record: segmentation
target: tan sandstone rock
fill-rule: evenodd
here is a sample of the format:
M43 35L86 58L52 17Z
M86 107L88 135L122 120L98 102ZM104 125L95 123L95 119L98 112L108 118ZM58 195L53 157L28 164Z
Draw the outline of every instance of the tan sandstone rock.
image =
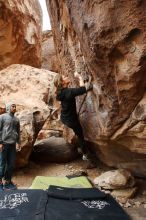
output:
M113 190L113 193L112 191L111 195L116 198L119 202L124 202L125 204L127 200L134 197L135 194L137 190L137 187L133 187L131 188L123 189Z
M105 172L99 176L94 179L94 184L104 189L121 189L131 187L133 187L135 183L134 179L130 172L129 172L125 170L111 170L113 171L109 171Z
M1 0L0 3L0 70L12 64L18 63L21 64L27 64L36 67L41 67L41 48L42 16L41 9L38 0L30 0L32 1L27 0L23 1L13 0Z
M18 166L23 166L27 164L29 159L30 153L31 155L33 145L36 139L39 132L48 118L50 114L50 110L47 104L50 96L54 93L53 80L55 79L56 73L47 70L34 68L26 65L20 65L16 64L10 66L7 68L0 71L0 85L1 83L0 92L0 102L5 103L12 101L16 103L17 107L17 115L20 120L21 130L21 145L22 149L19 154L17 162Z
M6 107L5 109L5 104L1 102L0 103L0 114L1 114L5 113Z
M146 69L146 37L146 24L145 20L146 8L146 1L108 0L81 1L57 0L56 1L46 0L51 20L52 31L54 38L58 59L62 72L70 77L72 85L76 85L73 74L76 69L82 75L92 75L92 81L94 84L93 92L88 95L81 111L80 118L83 126L86 139L94 144L93 146L97 155L105 163L111 166L122 168L127 168L132 171L135 175L146 176L146 154L145 149L146 137L146 124L142 120L141 115L145 114L145 106L146 100L144 99L141 107L140 101L144 95L146 86L146 79L145 75ZM78 100L78 108L81 103L81 97ZM132 116L137 113L136 119Z

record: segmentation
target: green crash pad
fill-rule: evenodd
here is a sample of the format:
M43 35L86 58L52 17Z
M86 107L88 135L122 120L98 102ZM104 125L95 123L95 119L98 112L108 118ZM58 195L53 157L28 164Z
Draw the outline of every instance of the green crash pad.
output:
M37 176L32 183L32 186L31 184L30 189L44 189L44 190L48 189L50 185L60 186L64 187L81 188L92 188L92 186L87 177L83 176L69 178L67 177L51 177Z

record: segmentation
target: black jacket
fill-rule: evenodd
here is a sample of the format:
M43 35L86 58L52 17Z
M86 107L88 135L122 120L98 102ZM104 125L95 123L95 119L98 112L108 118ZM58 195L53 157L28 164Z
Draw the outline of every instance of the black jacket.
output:
M59 91L58 92L56 99L61 102L61 118L62 122L73 122L78 119L77 115L76 106L76 102L75 97L83 94L87 92L85 87L81 87L77 88L64 88Z

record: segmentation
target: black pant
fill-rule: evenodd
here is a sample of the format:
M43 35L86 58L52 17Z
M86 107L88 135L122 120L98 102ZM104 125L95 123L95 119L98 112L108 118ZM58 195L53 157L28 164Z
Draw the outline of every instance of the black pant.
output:
M14 144L3 144L3 148L1 153L0 154L0 181L3 178L8 181L11 181L12 176L15 164L16 154L16 145Z
M78 119L73 120L69 121L62 120L63 124L67 125L66 126L70 128L74 131L75 135L77 135L79 143L79 147L80 147L83 154L87 153L86 152L85 142L82 128L80 123Z

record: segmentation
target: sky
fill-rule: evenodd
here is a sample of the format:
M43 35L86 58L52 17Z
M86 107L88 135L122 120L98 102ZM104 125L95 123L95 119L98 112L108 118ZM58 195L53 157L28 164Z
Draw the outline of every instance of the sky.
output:
M40 4L42 8L43 14L43 30L50 30L51 28L50 21L47 9L46 4L46 0L39 0Z

